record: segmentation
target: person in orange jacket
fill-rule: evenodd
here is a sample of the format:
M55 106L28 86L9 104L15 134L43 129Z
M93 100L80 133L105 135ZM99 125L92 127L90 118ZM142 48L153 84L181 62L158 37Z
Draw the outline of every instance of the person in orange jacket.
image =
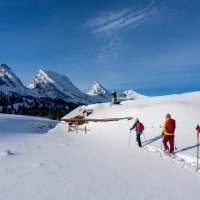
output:
M174 138L176 126L176 121L173 119L172 118L170 114L167 114L164 122L162 131L163 137L163 141L164 151L171 153L175 152L174 151Z

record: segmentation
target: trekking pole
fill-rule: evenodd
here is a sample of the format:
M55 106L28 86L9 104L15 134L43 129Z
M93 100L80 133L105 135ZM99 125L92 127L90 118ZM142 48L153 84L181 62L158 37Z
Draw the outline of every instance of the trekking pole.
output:
M174 150L177 150L178 149L176 145L175 138L174 139Z
M132 145L131 144L131 129L129 135L128 146Z
M196 170L198 173L199 169L199 147L200 143L199 138L200 133L197 132L197 166Z
M160 157L162 157L163 149L163 139L164 137L162 133L161 132L162 136L162 137L160 149Z
M146 137L144 131L143 134L143 135L146 142Z

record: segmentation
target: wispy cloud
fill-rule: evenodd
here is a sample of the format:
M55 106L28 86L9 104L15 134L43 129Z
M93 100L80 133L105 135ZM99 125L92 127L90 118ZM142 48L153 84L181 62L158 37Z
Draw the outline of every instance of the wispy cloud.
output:
M103 34L109 37L113 35L113 34L125 29L130 28L134 28L148 21L153 16L154 16L160 12L160 9L152 3L143 8L138 10L137 10L133 8L126 8L121 10L106 12L104 12L92 19L87 22L87 26L91 28L92 33L97 34Z
M157 5L153 0L152 3L151 3L140 9L132 8L132 7L119 10L115 10L107 12L102 12L93 18L87 21L86 24L87 28L89 28L91 33L92 33L96 36L100 36L105 40L103 41L102 42L102 48L100 48L97 57L97 61L99 62L100 61L104 63L112 59L118 58L123 44L120 43L121 34L124 30L131 30L146 23L150 20L155 16L158 16L166 7L163 5Z
M113 38L106 39L104 43L100 49L99 50L97 57L97 61L103 63L107 63L108 60L112 59L112 60L118 57L120 51L119 38L116 36L111 37Z

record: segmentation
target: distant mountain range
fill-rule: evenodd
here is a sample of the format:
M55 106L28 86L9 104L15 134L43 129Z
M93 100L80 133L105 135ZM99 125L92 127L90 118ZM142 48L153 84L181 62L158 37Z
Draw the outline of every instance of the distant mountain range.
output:
M34 77L30 84L26 87L13 71L6 64L0 64L0 112L4 113L25 114L29 115L46 116L54 119L59 118L79 105L96 103L109 102L111 99L111 92L104 88L101 84L96 81L93 82L89 90L86 94L82 92L71 82L69 78L56 72L49 71L45 70L39 70L38 74ZM141 96L141 95L131 90L119 94L119 98L123 100L137 98Z
M43 96L48 97L52 99L63 99L68 102L72 102L76 104L87 104L92 103L95 101L90 96L85 94L82 92L76 87L73 84L66 76L51 71L39 70L38 74L35 77L32 81L30 85L28 85L28 88L36 93L40 96Z
M118 98L123 101L124 100L132 100L146 97L146 96L136 92L134 90L130 89L129 90L121 91L118 92Z
M93 81L92 85L91 85L87 94L94 97L95 96L100 97L104 100L110 101L110 100L112 96L112 92L108 90L99 83L97 81ZM117 92L118 99L122 101L128 100L132 100L140 98L147 97L143 95L138 93L131 89L127 90L121 91L118 90L115 90L115 92Z

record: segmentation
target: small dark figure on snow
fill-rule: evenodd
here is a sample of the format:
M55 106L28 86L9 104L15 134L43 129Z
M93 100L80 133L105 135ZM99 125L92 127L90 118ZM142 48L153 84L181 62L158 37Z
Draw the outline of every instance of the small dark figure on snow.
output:
M175 152L174 151L174 138L176 126L176 121L173 119L172 119L170 114L167 114L164 123L162 131L163 137L163 141L164 151L171 153ZM169 143L169 147L168 145Z
M200 126L198 125L197 124L196 129L197 133L200 134Z
M141 138L140 137L144 130L144 125L138 120L140 119L136 119L135 123L133 125L130 129L130 131L134 129L135 129L136 135L136 140L138 144L139 147L142 147Z

